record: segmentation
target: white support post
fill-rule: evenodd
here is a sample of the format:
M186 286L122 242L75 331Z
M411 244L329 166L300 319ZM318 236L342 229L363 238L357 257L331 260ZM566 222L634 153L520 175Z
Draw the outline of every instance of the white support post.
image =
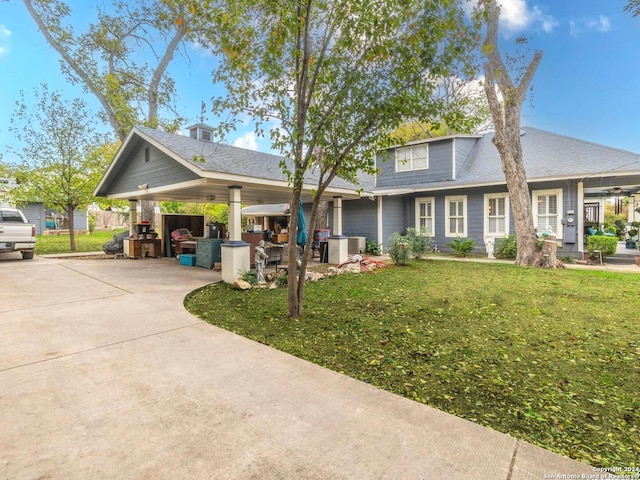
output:
M229 209L228 213L229 225L229 241L240 241L241 239L241 186L234 186L229 186Z
M578 207L577 216L577 234L578 252L583 254L585 250L584 223L584 184L581 180L577 185L577 203ZM582 254L581 257L582 260Z
M129 222L129 233L132 237L135 232L135 225L137 222L137 200L129 200L129 207L130 211Z
M342 235L342 197L337 196L333 198L333 235L328 238L328 246L329 250L328 261L333 264L339 264L345 262L348 258L348 238Z
M229 186L229 241L221 245L221 254L222 280L226 283L233 283L241 277L243 273L250 269L250 244L242 241L241 232L241 186Z

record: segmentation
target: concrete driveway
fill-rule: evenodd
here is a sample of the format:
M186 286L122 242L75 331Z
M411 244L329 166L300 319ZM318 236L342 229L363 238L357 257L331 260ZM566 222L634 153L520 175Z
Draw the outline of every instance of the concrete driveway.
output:
M206 324L184 311L182 304L185 293L220 278L217 273L196 267L184 267L169 259L115 260L36 259L22 262L20 256L0 255L0 479L459 479L542 479L546 475L593 473L593 469L507 436L383 391Z

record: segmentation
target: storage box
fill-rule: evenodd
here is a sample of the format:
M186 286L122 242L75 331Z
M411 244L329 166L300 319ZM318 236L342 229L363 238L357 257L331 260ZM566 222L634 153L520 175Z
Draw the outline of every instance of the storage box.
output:
M180 259L179 257L180 263L181 265L190 266L195 266L196 264L196 255L190 254L180 254Z

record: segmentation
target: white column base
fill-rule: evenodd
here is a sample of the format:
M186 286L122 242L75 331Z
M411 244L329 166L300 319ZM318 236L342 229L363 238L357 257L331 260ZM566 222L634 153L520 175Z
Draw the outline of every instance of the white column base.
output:
M328 237L328 246L329 250L328 261L331 264L341 264L349 259L348 248L348 237L339 235Z
M250 270L250 244L245 242L230 242L221 244L221 254L222 280L226 283L232 284L241 277L243 273Z

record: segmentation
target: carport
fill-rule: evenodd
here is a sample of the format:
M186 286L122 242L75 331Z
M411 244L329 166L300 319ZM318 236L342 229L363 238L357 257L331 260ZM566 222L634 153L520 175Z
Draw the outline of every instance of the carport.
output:
M282 157L212 142L213 128L201 123L188 128L189 136L165 132L145 127L134 127L122 144L94 192L95 196L128 200L130 204L130 230L137 221L137 202L142 200L223 203L229 204L229 240L222 245L222 280L230 284L239 278L240 273L250 269L249 254L250 245L241 239L241 205L258 205L290 203L292 187L281 167ZM340 263L347 259L347 238L342 235L342 200L361 198L356 186L337 177L323 194L322 200L333 202L333 231L329 239L329 263ZM317 176L308 171L302 191L302 202L310 204L317 186Z

